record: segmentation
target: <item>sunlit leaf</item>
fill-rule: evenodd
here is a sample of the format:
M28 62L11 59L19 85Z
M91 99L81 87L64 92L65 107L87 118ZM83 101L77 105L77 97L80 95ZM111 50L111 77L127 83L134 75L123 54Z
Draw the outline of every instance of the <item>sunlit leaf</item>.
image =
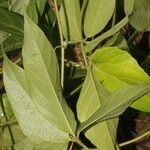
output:
M150 31L150 14L149 16L150 12L150 1L148 0L135 0L134 4L134 8L132 13L129 19L130 19L129 21L130 23L136 30L141 31Z
M83 122L93 115L99 107L107 101L109 96L110 96L110 92L105 89L102 84L100 84L98 80L95 78L93 73L92 70L89 70L82 89L77 105L77 111L78 117L81 122ZM112 120L102 122L95 125L89 129L87 131L85 134L88 139L99 149L107 150L108 149L115 150L115 147L114 147L116 139L116 133L117 123L117 119L110 119Z
M84 32L86 36L87 37L91 37L98 33L105 27L112 16L113 12L114 12L115 4L116 1L114 0L108 0L110 1L104 0L90 0L88 3L88 4L85 15L84 24Z
M96 74L99 80L102 81L105 86L111 91L113 91L128 84L139 84L150 83L150 78L144 71L137 63L135 59L128 53L117 48L113 47L105 47L107 48L100 49L95 52L92 56L92 60ZM150 110L150 106L149 108L150 103L149 99L149 95L150 94L146 95L134 103L133 107L140 110L149 112Z
M67 40L73 40L78 41L82 39L81 32L81 14L79 0L64 0L66 1L62 1L60 11L60 15L61 25L64 36Z
M91 117L79 125L78 132L82 132L81 131L90 127L99 122L106 121L104 120L110 119L116 117L120 115L136 100L140 97L144 95L145 94L150 91L150 84L142 84L138 85L128 85L116 91L111 94L106 102L99 108L97 110Z

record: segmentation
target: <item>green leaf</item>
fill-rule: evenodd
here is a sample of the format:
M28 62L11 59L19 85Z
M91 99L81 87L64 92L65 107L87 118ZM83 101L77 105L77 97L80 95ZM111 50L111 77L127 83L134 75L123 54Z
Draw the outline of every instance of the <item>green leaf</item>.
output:
M126 40L124 36L119 32L115 34L114 34L112 38L109 40L108 41L103 47L117 47L118 48L126 51L129 52L129 48Z
M132 13L129 19L130 24L137 30L140 31L150 31L150 14L149 16L150 12L150 1L148 0L135 0L134 4L134 8Z
M2 99L3 99L3 103L6 115L8 119L10 119L14 117L14 114L11 106L9 102L9 100L6 94L3 94Z
M99 107L107 101L109 96L110 96L110 92L104 88L102 84L96 79L91 69L89 70L82 89L81 92L77 105L77 111L78 117L81 122L83 122L93 115ZM87 130L87 131L85 134L88 139L99 149L108 150L108 149L115 150L115 148L114 146L116 142L116 131L118 119L110 119L112 120L102 122L97 124L91 128Z
M49 149L56 150L67 150L68 144L69 143L49 143L47 142L36 145L32 142L27 139L23 140L20 142L14 145L15 150L51 150Z
M0 44L1 44L8 38L9 34L5 32L1 31L0 32Z
M27 7L30 1L34 1L32 0L11 0L9 3L9 10L16 13L23 15L26 10Z
M30 2L29 3L26 12L27 10L27 13L32 20L36 23L38 23L39 17L41 17L43 13L45 5L47 1L48 0L30 0Z
M5 57L4 64L4 85L12 107L19 124L22 130L26 136L36 143L40 143L43 141L53 141L53 142L57 141L61 142L64 141L69 140L67 133L65 133L57 128L42 115L34 102L31 97L32 97L30 90L30 88L27 83L27 80L25 76L24 70L12 63Z
M68 107L62 95L62 93L59 78L60 78L56 55L54 50L42 31L26 16L25 19L25 34L24 38L23 55L23 60L26 74L29 81L31 85L31 90L33 94L33 98L36 99L35 103L40 103L36 105L41 108L41 112L48 118L57 124L59 128L61 128L67 132L73 134L75 129L75 122L73 114ZM43 102L40 102L42 98ZM67 119L67 117L69 119L69 123ZM64 122L63 124L60 122ZM29 46L32 45L32 47ZM56 110L57 107L57 112Z
M55 52L51 45L47 39L44 34L37 25L32 22L26 14L25 17L25 22L23 56L24 70L12 63L5 57L4 62L4 82L7 94L9 98L16 117L24 133L28 137L33 141L37 143L41 143L42 141L59 142L71 141L69 134L74 135L76 124L73 113L70 110L62 96L61 88L59 82L59 71L57 62Z
M0 0L0 8L8 8L8 0Z
M11 125L11 129L15 143L21 142L20 141L25 139L26 138L24 134L22 132L20 128L16 123L15 125ZM3 134L4 146L7 147L13 146L12 140L10 134L8 127L6 126L4 129Z
M114 11L115 5L116 0L108 0L110 1L102 0L92 0L88 2L88 4L85 15L84 24L84 32L86 37L91 37L97 34L98 33L105 27L112 16Z
M12 34L9 36L8 37L5 41L4 40L2 44L5 51L6 52L12 51L12 50L21 48L23 44L23 38L21 37L19 37L15 35ZM3 51L2 53L2 49L0 46L0 55L2 55Z
M62 1L60 11L60 17L61 25L64 36L67 40L73 40L78 41L82 39L81 30L81 14L79 0L64 0L66 1Z
M23 37L23 17L19 15L9 11L2 8L0 8L0 30L8 33L13 34L19 37Z
M128 84L139 84L150 83L150 79L148 75L146 74L142 68L140 68L136 61L131 55L126 52L114 47L104 47L106 48L99 49L91 56L94 66L93 66L97 76L100 81L102 81L105 86L111 91L113 91L122 87ZM136 109L144 111L150 112L150 106L149 108L150 103L148 99L149 99L149 95L150 94L146 95L137 101L131 106L134 107Z
M43 13L45 5L47 0L39 0L41 1L37 0L11 0L10 4L9 5L9 10L19 14L24 15L25 12L27 11L27 12L30 17L34 22L38 23L39 17L41 17Z
M134 101L140 97L141 97L145 94L150 91L150 84L142 84L138 85L128 85L116 91L111 94L106 102L99 108L97 110L91 117L79 125L78 132L80 132L85 129L88 128L94 124L116 117L122 114Z
M124 11L127 16L131 14L134 6L134 1L136 0L124 0Z
M83 48L84 52L87 52L85 53L89 52L95 48L100 42L116 33L117 32L126 24L127 24L128 20L128 17L126 17L123 19L109 30L104 33L98 37L91 41L86 43L86 44Z

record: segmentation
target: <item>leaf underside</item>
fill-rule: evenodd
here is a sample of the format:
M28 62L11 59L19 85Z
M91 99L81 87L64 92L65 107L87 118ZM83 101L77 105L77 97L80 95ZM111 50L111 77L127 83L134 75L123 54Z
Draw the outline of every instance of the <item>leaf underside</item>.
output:
M42 31L30 19L26 14L25 17L24 34L23 57L24 70L16 65L9 61L5 55L4 62L4 82L7 94L9 98L16 117L18 121L20 126L24 133L31 140L37 143L41 143L43 141L54 142L65 142L71 140L68 134L74 134L76 126L75 120L73 114L67 105L62 95L61 88L59 82L59 73L57 61L55 53L51 45L47 39Z

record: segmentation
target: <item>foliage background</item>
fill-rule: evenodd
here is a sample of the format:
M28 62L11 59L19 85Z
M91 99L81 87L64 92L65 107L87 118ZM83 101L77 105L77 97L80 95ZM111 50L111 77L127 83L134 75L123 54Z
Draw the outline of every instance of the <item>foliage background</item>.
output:
M109 1L103 0L102 3L97 0L93 1L87 0L82 1L68 0L63 1L57 0L57 3L60 14L59 14L63 37L63 42L66 42L67 46L64 50L65 54L63 59L62 54L62 48L64 44L60 38L60 34L54 1L24 0L13 0L9 1L5 0L0 0L0 42L1 46L0 51L1 62L0 66L1 80L0 88L1 92L1 115L0 119L1 123L1 149L25 149L46 149L47 147L51 147L51 149L62 149L67 147L67 143L53 146L46 142L39 144L38 146L33 144L21 131L11 107L7 96L6 96L2 78L3 69L3 53L2 48L4 49L10 60L21 67L25 68L29 61L30 56L26 50L23 55L24 59L22 61L22 46L25 41L25 33L28 45L24 43L24 47L31 49L30 53L32 54L34 49L34 44L31 38L35 38L39 48L39 52L42 45L39 44L44 42L43 37L39 38L42 33L34 23L43 31L57 53L57 57L61 75L64 73L63 79L61 78L61 85L64 84L63 89L63 94L69 107L73 110L77 123L85 121L85 118L76 115L83 113L84 105L77 102L88 99L88 95L82 98L81 89L83 83L95 82L96 79L92 73L87 76L86 59L89 63L90 58L94 62L96 67L101 68L98 62L100 58L103 63L108 63L109 59L116 56L112 48L106 48L106 57L104 54L100 54L97 49L104 47L113 47L121 49L126 52L130 53L132 57L130 55L125 57L125 61L134 58L138 63L137 65L135 61L133 69L131 65L131 70L136 70L135 74L131 72L127 72L128 79L133 78L137 80L133 82L127 81L131 84L149 83L149 79L150 69L149 65L150 61L149 53L150 47L150 24L149 19L150 15L150 2L146 0L123 0L125 1L113 0ZM149 105L145 103L142 108L138 107L144 111L137 110L133 108L128 108L119 118L117 134L117 143L121 143L140 135L149 131ZM120 149L131 150L136 149L140 150L145 149L149 149L149 137L147 136L136 143L130 144L124 147L120 147ZM81 133L80 140L88 147L93 148L93 146L102 147L99 141L95 141L95 139L89 138L86 138L91 136L90 131L86 134ZM55 58L54 55L49 58L52 52L42 51L44 57L47 65L48 63L51 67L55 60L55 59L49 64L49 60ZM39 66L43 63L39 58L35 67L35 71L44 71ZM118 87L111 81L108 85L110 91ZM74 144L72 149L81 149L82 143ZM111 146L111 140L107 146L101 149L113 149L114 145ZM55 69L52 69L54 73L48 72L54 81L55 79ZM102 136L97 135L96 139L103 140L103 135L107 132L104 132ZM101 82L105 84L105 76L102 80L102 74L99 75ZM33 37L30 37L33 29L37 29L39 33L36 30ZM30 19L24 20L24 14L29 15ZM124 61L121 59L118 64L121 68L125 65L120 63ZM112 74L116 71L110 68L110 74ZM94 105L90 111L95 111L96 107ZM89 93L94 91L94 87L90 88ZM124 57L125 53L117 52ZM139 69L139 66L145 70L144 72ZM44 77L44 80L48 81L48 77ZM51 49L47 43L47 49ZM113 129L112 135L116 134ZM108 125L112 124L110 119ZM135 76L138 71L139 76ZM107 57L109 51L110 57ZM69 143L68 150L71 147ZM26 30L25 32L24 26L26 26ZM58 78L56 82L60 82ZM42 86L38 88L42 90ZM64 65L61 64L63 60ZM105 48L102 51L105 52ZM107 66L101 67L106 68ZM92 53L96 51L97 53Z

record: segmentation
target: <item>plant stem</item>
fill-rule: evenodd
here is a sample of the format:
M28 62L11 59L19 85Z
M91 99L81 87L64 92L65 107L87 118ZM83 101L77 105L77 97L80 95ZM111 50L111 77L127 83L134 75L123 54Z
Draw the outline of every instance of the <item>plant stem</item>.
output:
M130 144L136 142L149 135L150 135L150 130L145 133L131 140L124 142L120 144L119 143L119 147L122 147Z
M79 86L74 89L74 90L70 92L68 96L65 98L68 98L75 94L77 92L82 88L82 84L79 85Z
M75 142L79 144L83 149L84 147L84 150L89 150L89 148L83 143L82 143L78 138Z
M127 42L129 44L131 44L139 33L139 31L134 31L134 33L132 34Z
M70 146L68 150L72 150L74 142L71 142Z
M63 47L64 43L63 36L61 26L60 20L59 13L56 0L54 0L55 10L56 15L57 19L59 32L61 45L61 85L63 89L64 85L64 54L65 56L64 45Z
M85 52L83 50L83 43L81 41L81 50L83 57L86 68L88 66L88 62L87 61Z

